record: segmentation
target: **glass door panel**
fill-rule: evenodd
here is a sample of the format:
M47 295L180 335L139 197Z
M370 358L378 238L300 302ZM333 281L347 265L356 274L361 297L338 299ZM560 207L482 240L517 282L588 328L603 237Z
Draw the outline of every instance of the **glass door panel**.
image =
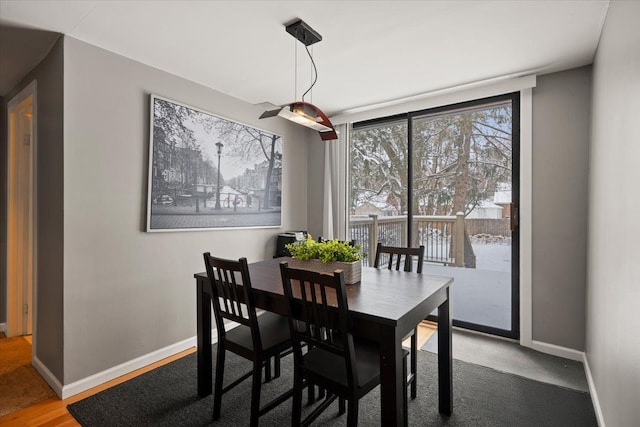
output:
M477 103L466 108L434 110L412 116L413 180L412 215L413 223L412 246L424 245L426 250L424 273L451 276L455 278L452 290L452 315L456 325L507 336L518 335L513 305L517 303L513 290L512 273L513 260L512 219L514 169L513 130L513 108L511 98L490 103Z
M364 265L373 265L377 242L394 246L407 246L408 179L408 148L407 123L405 119L376 124L372 124L354 129L351 134L351 200L349 216L350 226L350 238L363 247Z

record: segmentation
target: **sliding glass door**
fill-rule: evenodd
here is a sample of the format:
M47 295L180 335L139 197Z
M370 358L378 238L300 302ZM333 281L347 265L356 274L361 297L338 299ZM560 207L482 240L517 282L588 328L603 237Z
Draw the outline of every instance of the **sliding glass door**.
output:
M456 279L452 291L454 325L514 338L519 336L518 249L517 217L518 195L519 98L517 93L377 120L354 124L351 152L351 208L350 223L351 237L364 247L365 256L372 260L376 242L401 246L426 246L425 273L452 276Z

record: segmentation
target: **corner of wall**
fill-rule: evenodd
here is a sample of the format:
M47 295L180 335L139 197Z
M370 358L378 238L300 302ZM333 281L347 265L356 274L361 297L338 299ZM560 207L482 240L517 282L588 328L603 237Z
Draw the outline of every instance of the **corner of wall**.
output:
M588 360L587 354L583 352L583 358L582 360L588 385L589 391L599 427L605 427L605 423L604 418L601 407L600 402L591 370Z

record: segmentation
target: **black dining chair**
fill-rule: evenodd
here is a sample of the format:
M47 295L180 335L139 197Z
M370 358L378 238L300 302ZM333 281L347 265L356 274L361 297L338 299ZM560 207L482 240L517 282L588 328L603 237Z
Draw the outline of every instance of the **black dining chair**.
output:
M289 268L286 262L280 264L284 290L289 304L289 327L293 341L294 363L294 377L292 426L307 426L323 412L336 398L340 399L339 414L343 414L345 410L344 400L347 402L347 425L353 427L357 425L359 399L380 384L379 349L375 344L354 339L349 329L349 313L343 272L339 270L330 275L305 270ZM302 421L302 396L304 381L317 385L327 391L327 397ZM405 425L407 420L407 388L405 383L403 394ZM408 353L404 350L403 378L406 382L406 357ZM307 345L307 351L303 355L302 346Z
M253 299L251 282L246 258L241 258L237 261L213 257L208 251L204 256L206 269L210 284L218 338L215 374L213 420L220 419L222 395L252 376L250 426L258 426L258 418L292 396L292 390L287 391L260 408L262 369L265 368L265 381L271 380L270 361L273 357L276 362L276 377L279 376L279 360L282 353L291 350L292 343L287 318L278 314L267 312L257 315ZM227 350L253 362L253 369L223 388L225 357ZM224 319L239 323L235 328L228 330Z
M376 254L374 264L374 268L379 268L384 267L398 271L401 265L406 272L412 272L413 268L413 257L417 257L417 273L421 274L423 266L425 247L421 246L417 248L386 246L379 242L376 249ZM411 359L410 375L407 382L411 385L411 399L415 399L417 395L417 327L411 332L411 347L410 345Z

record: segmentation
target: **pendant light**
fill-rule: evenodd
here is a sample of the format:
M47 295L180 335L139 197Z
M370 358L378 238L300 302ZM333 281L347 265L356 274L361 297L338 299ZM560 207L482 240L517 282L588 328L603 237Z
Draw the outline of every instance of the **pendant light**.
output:
M265 111L260 117L260 119L279 116L296 123L318 131L322 140L332 140L337 139L337 134L334 127L327 116L316 106L311 103L304 101L305 95L310 92L317 81L318 76L316 66L308 47L313 44L322 40L322 36L307 24L300 19L284 27L286 31L299 41L304 44L307 52L312 63L315 77L310 87L303 93L301 101L296 101L282 106L276 109ZM296 60L296 72L297 70L297 58Z

